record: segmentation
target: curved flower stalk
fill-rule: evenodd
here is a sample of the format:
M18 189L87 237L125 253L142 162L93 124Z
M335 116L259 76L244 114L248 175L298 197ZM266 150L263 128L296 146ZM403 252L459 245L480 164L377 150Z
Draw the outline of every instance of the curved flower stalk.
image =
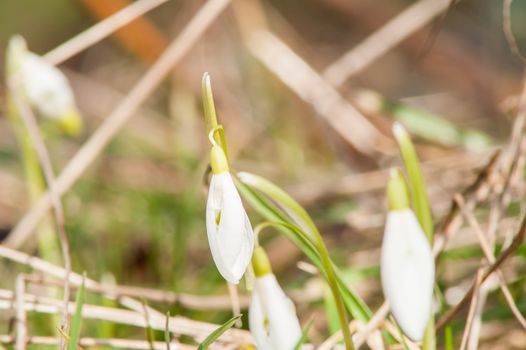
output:
M12 76L17 73L21 88L30 104L43 116L52 120L56 121L63 131L71 135L75 135L79 133L82 127L82 120L75 103L74 95L68 81L62 72L57 68L48 62L42 57L28 51L24 40L21 36L16 36L11 39L10 46L10 50L15 52L16 54L12 56L8 64L9 74Z
M229 282L238 284L246 269L252 257L254 242L253 230L238 193L228 169L228 164L224 152L220 146L214 145L211 151L211 157L212 177L209 190L206 211L206 224L208 239L214 261L221 275Z
M390 305L392 314L404 333L415 342L423 339L425 330L431 314L435 267L432 252L427 239L414 213L409 207L409 200L406 184L399 171L391 171L388 190L389 211L385 228L381 256L381 279L385 296Z
M294 304L287 297L279 285L272 271L267 256L262 247L256 247L252 261L255 274L254 288L251 299L249 310L249 328L255 340L256 344L258 350L292 350L297 344L302 336L301 326L296 314Z

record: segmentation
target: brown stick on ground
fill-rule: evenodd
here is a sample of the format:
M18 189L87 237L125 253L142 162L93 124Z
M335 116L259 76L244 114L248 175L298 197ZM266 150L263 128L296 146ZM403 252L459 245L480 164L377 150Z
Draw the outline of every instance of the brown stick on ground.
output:
M224 10L231 0L209 0L196 14L158 60L146 73L128 94L76 154L57 178L56 189L58 195L62 196L71 188L133 115L137 109L151 94L164 79L165 77L184 56L223 10ZM49 208L51 203L49 193L46 193L19 222L3 243L8 247L18 248L32 235L37 224Z
M130 22L135 20L147 12L170 0L139 0L122 9L117 12L112 13L111 16L104 15L104 20L101 21L60 45L46 54L44 58L53 64L57 65L72 57L88 47L93 45L111 34L126 25L133 26ZM98 4L105 6L106 1L89 1L85 0L84 2L91 6ZM164 48L167 46L164 37L154 40L162 44L155 45ZM157 57L162 52L156 49L153 54Z
M420 29L429 22L447 9L451 0L420 0L409 7L379 29L370 35L363 41L330 65L325 71L323 75L325 79L335 86L340 86L351 76L361 71L367 67L380 57L389 51L414 32Z
M153 63L162 53L168 45L167 41L163 33L145 17L139 17L118 30L115 34L124 47L142 60L147 63ZM97 0L81 0L82 3L94 16L98 20L106 18L123 9L127 8L132 3L128 0L107 0L103 1Z

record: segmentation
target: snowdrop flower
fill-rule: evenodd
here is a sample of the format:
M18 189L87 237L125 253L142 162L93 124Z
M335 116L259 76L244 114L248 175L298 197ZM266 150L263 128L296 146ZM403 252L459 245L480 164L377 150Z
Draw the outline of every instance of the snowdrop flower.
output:
M406 184L400 173L396 170L391 172L388 188L389 211L385 228L381 256L381 279L385 296L390 305L392 314L404 333L414 341L422 340L427 324L432 313L432 300L435 270L433 257L429 242L421 228L415 215L409 207L409 201Z
M15 61L11 65L20 77L20 81L24 92L31 105L43 116L56 121L66 133L74 135L80 132L82 125L82 121L76 106L72 90L64 74L57 68L48 62L42 57L28 51L24 39L18 36L12 39L12 45L17 51Z
M223 277L229 282L238 284L246 269L252 257L254 243L253 230L229 171L226 157L220 145L213 145L211 152L211 158L212 176L209 191L206 210L206 225L209 244L215 264Z
M287 297L279 285L274 275L271 270L270 264L263 248L257 247L254 252L254 256L252 262L256 278L254 282L254 287L249 308L249 328L254 338L258 350L291 350L296 346L302 335L300 323L296 315L294 304Z

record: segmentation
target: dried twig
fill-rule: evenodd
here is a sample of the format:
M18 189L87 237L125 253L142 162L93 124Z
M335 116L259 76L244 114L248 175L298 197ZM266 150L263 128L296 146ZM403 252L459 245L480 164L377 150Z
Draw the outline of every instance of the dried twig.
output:
M138 0L125 8L117 12L111 16L101 21L67 41L63 43L45 55L44 58L55 65L65 61L87 48L95 44L120 28L126 25L132 21L169 0Z
M476 309L478 298L478 291L480 286L482 282L481 280L483 272L481 267L479 268L475 282L474 287L473 297L471 300L470 306L461 342L460 350L465 350L468 343L469 337L471 333L471 328L473 323L474 315Z
M67 192L83 174L130 118L137 109L148 97L163 80L164 78L189 50L220 13L226 8L231 0L212 0L207 2L189 22L179 35L171 44L155 64L151 67L130 92L104 121L68 164L57 178L56 185L56 192L60 196ZM39 221L48 209L50 205L50 196L47 192L19 222L6 239L4 244L14 248L19 247L33 232Z
M329 82L335 86L340 86L351 76L360 72L413 33L421 28L449 7L450 0L420 0L412 5L380 28L329 66L323 75Z
M526 57L521 53L516 41L512 30L511 21L511 7L513 0L504 0L503 5L503 30L507 41L511 51L515 55L524 62L526 62Z
M522 220L520 227L513 240L509 247L504 250L495 261L495 262L485 269L481 280L482 284L491 274L497 270L512 253L514 253L518 246L521 244L525 237L526 233L526 214ZM473 294L474 288L474 283L466 293L461 301L457 305L450 309L438 320L437 325L437 330L441 328L455 316L470 300Z
M489 263L491 264L495 263L495 258L490 244L484 234L472 212L468 210L462 197L458 194L454 197L466 219L475 232L479 240L480 245L485 256ZM495 269L495 271L499 280L499 284L503 294L512 312L523 328L526 330L526 321L518 309L513 298L502 273L499 269Z
M361 153L368 155L375 155L382 150L381 146L390 144L389 139L384 136L354 107L341 96L338 91L329 84L300 57L294 52L280 39L270 32L265 30L258 30L248 35L247 43L252 54L258 59L284 83L305 101L313 105L315 109L341 137Z
M490 251L494 251L498 228L501 226L502 220L501 220L506 208L511 201L512 197L511 193L513 188L519 187L523 178L523 171L526 160L526 137L523 136L519 151L517 152L516 159L507 176L501 193L496 195L491 204L491 208L489 216L489 221L487 234ZM480 286L478 293L477 305L471 330L468 340L468 349L474 350L478 348L482 319L482 314L487 295L494 286L488 282ZM519 322L523 325L524 318L516 307L512 296L507 287L502 283L503 279L499 278L501 289L504 285L503 293L513 313Z

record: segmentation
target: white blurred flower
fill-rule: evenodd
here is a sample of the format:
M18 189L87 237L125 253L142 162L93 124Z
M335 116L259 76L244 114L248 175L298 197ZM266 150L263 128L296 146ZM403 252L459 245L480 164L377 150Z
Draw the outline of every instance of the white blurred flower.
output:
M385 296L390 305L392 313L403 332L414 341L421 341L432 312L432 301L435 269L433 256L429 243L414 214L409 208L405 209L390 211L387 217L381 255L381 279Z
M215 264L223 277L229 282L237 284L243 275L252 257L254 243L253 230L240 198L239 194L228 170L228 166L223 152L219 146L213 146L211 156L211 162L213 173L210 185L206 210L206 225L209 244Z
M76 106L73 93L68 81L61 71L41 57L28 51L26 51L21 57L20 67L21 81L26 95L29 101L37 110L41 115L56 120L64 130L69 134L77 134L80 130L82 126L82 121Z
M56 117L60 115L67 114L75 104L73 94L67 80L61 71L46 61L41 57L30 52L26 52L22 59L21 69L23 77L23 82L28 98L39 110L43 114L50 117Z
M302 335L300 323L296 315L294 304L287 297L279 285L275 277L271 272L262 276L256 278L251 300L249 311L249 328L255 340L256 344L258 350L291 350L295 347Z

